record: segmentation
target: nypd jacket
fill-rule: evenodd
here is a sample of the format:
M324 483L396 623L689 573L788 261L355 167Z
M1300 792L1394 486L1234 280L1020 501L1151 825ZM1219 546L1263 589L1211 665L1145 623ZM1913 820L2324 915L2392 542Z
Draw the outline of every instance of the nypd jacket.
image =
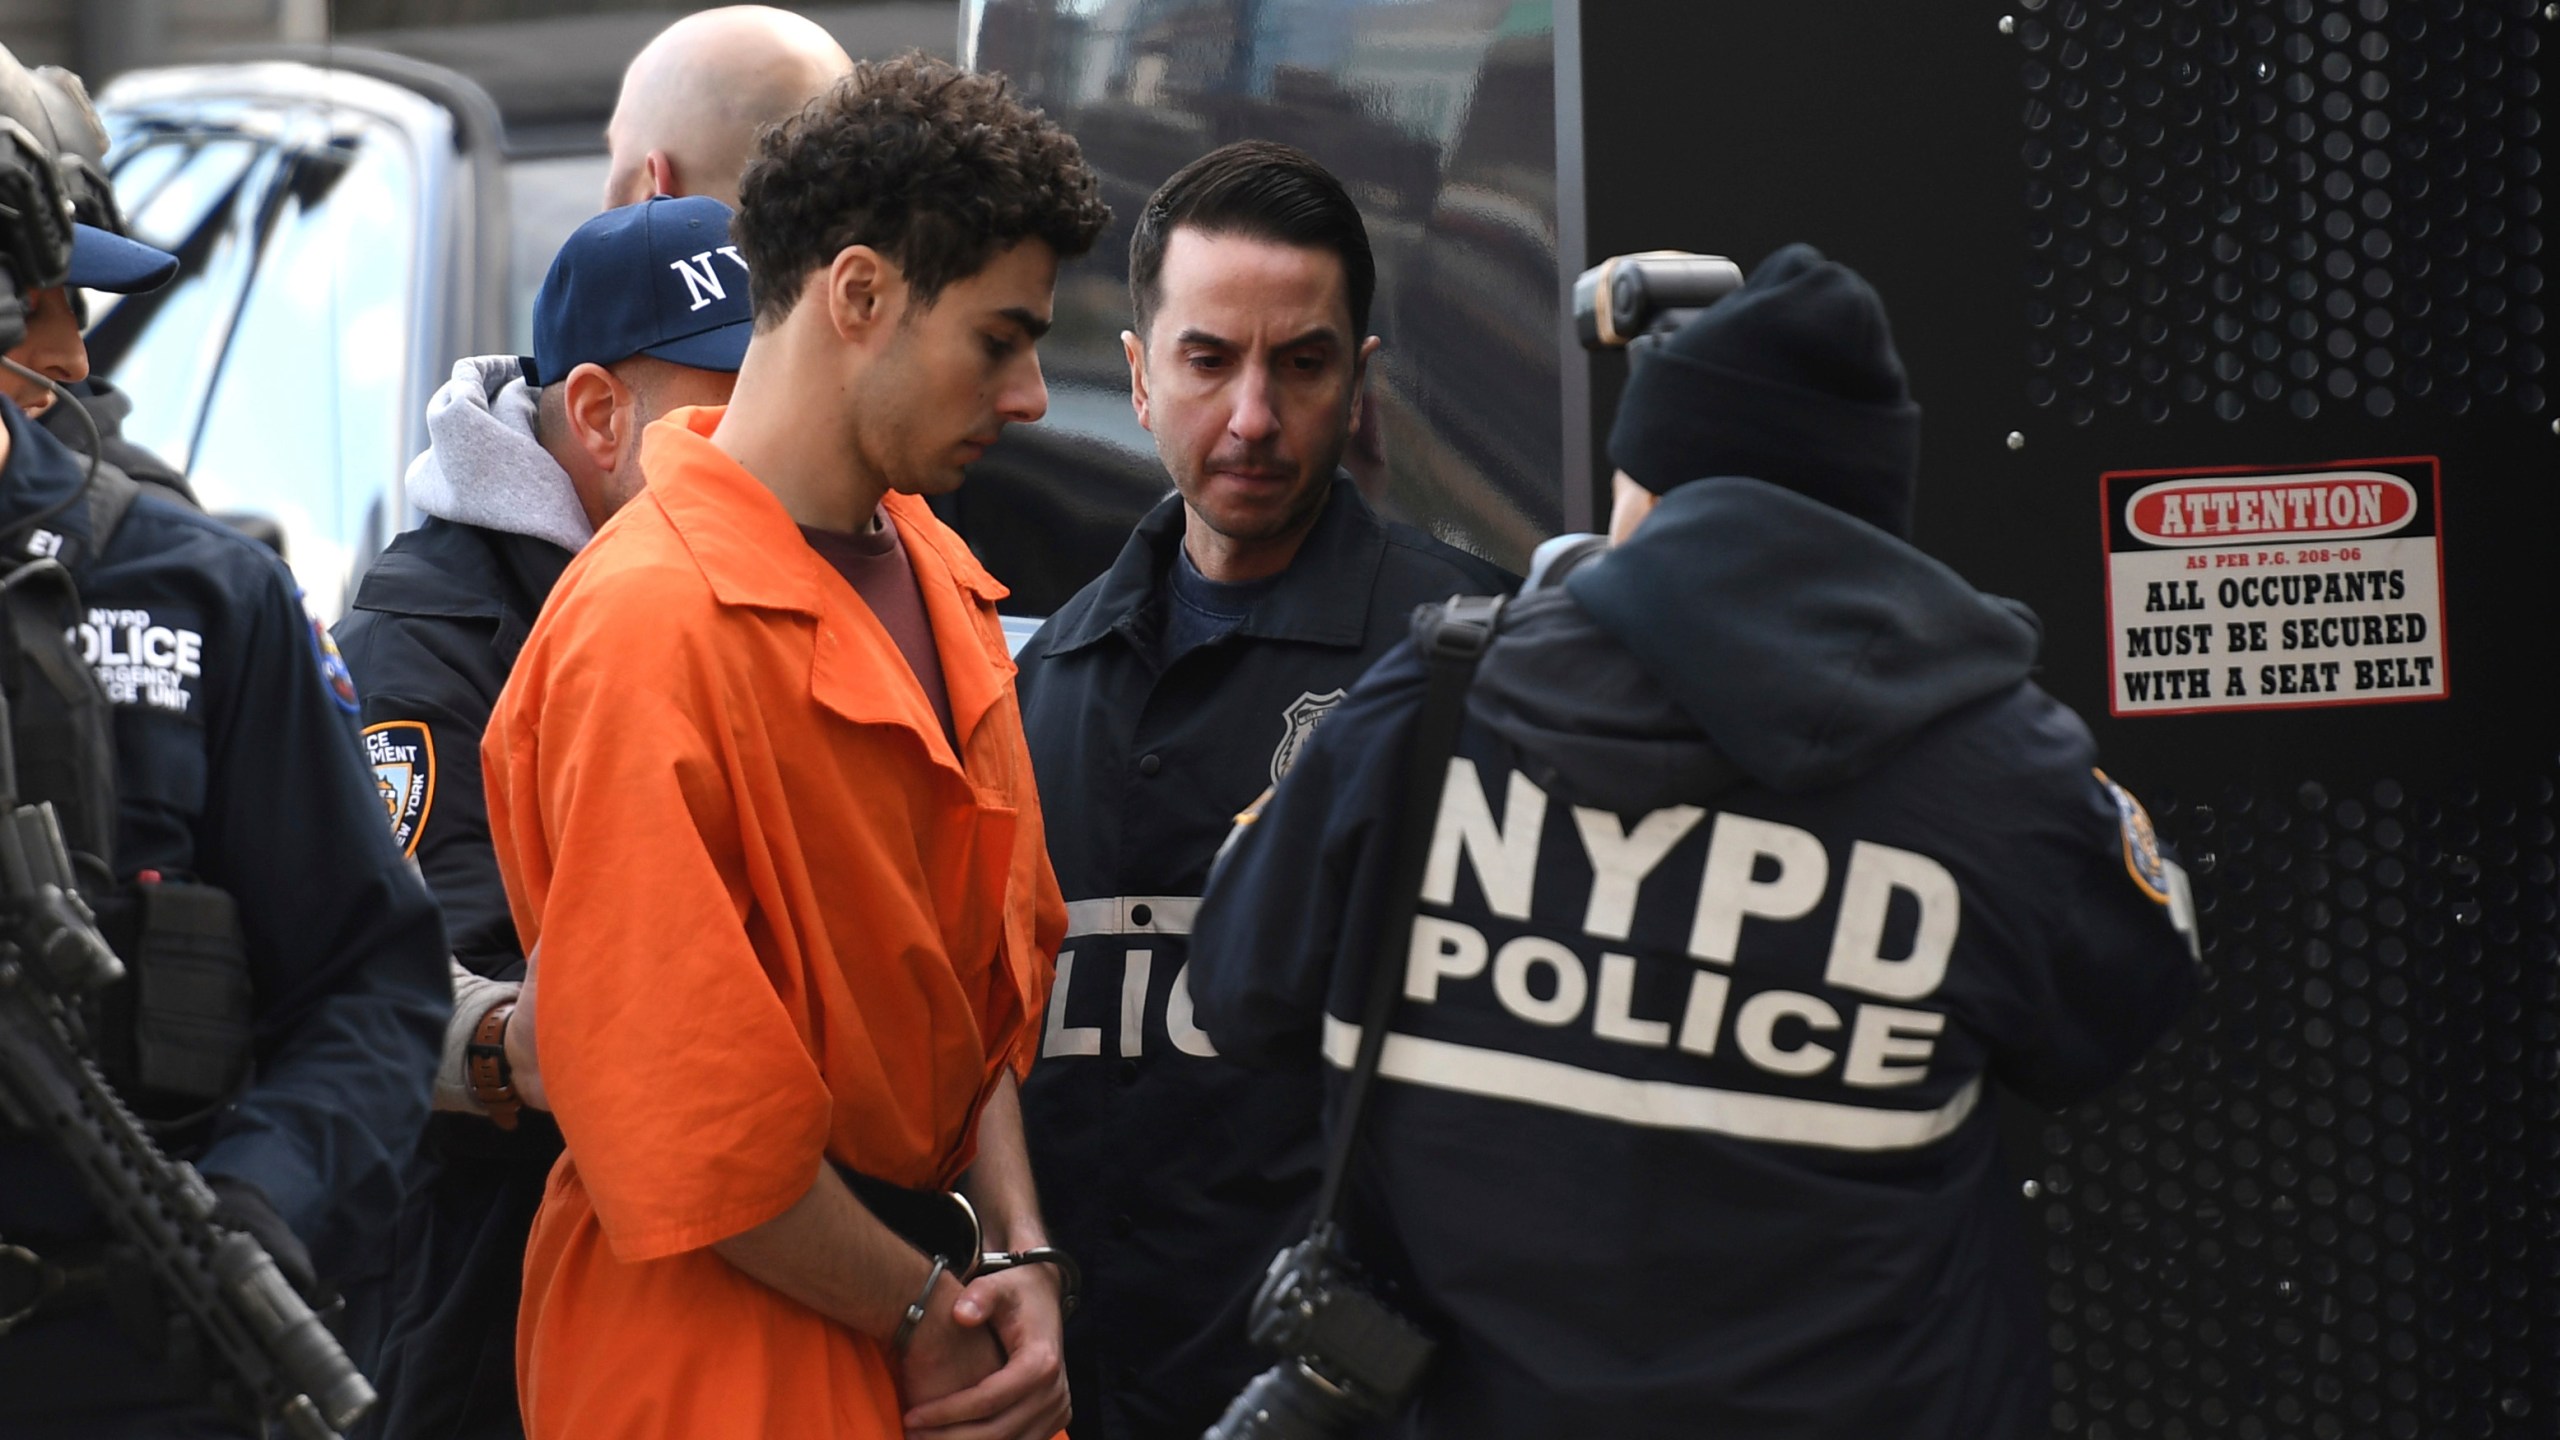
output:
M415 857L443 911L455 957L491 978L521 979L523 963L490 846L476 749L490 709L553 583L572 557L547 541L431 518L394 539L366 573L337 637L360 690L369 757L401 781L391 831L404 852Z
M2027 679L2038 639L2032 622L1884 532L1760 481L1726 478L1677 488L1632 542L1517 603L1482 667L1432 830L1418 913L1358 1172L1352 1246L1442 1343L1417 1415L1426 1436L2022 1437L2047 1429L2041 1318L1985 1087L1996 1082L2055 1106L2083 1098L2128 1067L2184 1006L2197 977L2175 920L2184 886L2131 798L2096 773L2087 730ZM1195 1019L1231 1058L1308 1070L1350 1064L1410 738L1424 670L1406 646L1355 688L1227 857L1196 919Z
M406 784L391 817L394 837L417 861L445 915L456 958L491 978L520 979L523 963L490 843L478 751L489 713L552 587L590 533L569 479L533 434L533 398L514 356L464 358L429 404L430 448L410 468L407 491L429 519L394 539L366 574L337 636L364 697L363 715L372 761Z
M418 863L444 913L455 957L473 971L497 979L522 980L524 964L490 845L478 747L490 710L548 590L571 556L548 542L433 518L396 539L367 573L340 638L364 694L365 742L384 783L396 840ZM514 1381L514 1327L525 1239L561 1141L548 1115L526 1110L510 1132L479 1116L436 1114L410 1170L395 1250L400 1260L377 1385L384 1399L372 1432L385 1437L520 1435Z
M1247 1344L1244 1311L1267 1260L1304 1223L1317 1172L1317 1091L1311 1077L1251 1073L1220 1058L1197 1026L1187 985L1189 923L1212 858L1237 813L1285 771L1326 714L1426 601L1508 590L1512 576L1405 526L1382 523L1348 478L1341 478L1286 575L1233 633L1156 670L1154 642L1184 521L1181 498L1170 495L1142 521L1110 570L1079 592L1023 649L1017 684L1049 826L1050 851L1070 912L1039 1061L1023 1090L1026 1129L1053 1235L1083 1262L1088 1292L1068 1330L1078 1436L1195 1438L1267 1359Z
M338 637L363 695L364 737L390 810L393 838L417 862L444 915L455 958L489 979L521 980L525 965L491 845L479 750L489 716L540 611L584 531L569 481L530 433L530 400L513 359L465 359L429 407L432 449L413 467L408 491L431 518L395 539L367 571ZM520 1436L513 1346L525 1243L561 1139L549 1115L526 1110L511 1132L478 1115L436 1114L410 1170L394 1248L399 1260L384 1351L375 1379L383 1400L368 1429L385 1440L431 1435L449 1440ZM547 490L552 504L526 502Z
M427 1087L449 1003L442 930L432 901L389 841L375 784L360 759L352 724L356 695L324 632L306 613L274 554L215 522L145 492L98 552L78 503L27 534L25 549L62 558L77 580L89 617L76 638L113 705L118 805L115 868L120 879L151 871L219 886L236 900L254 991L254 1078L187 1153L206 1174L240 1177L263 1189L327 1278L377 1273L400 1171L427 1112ZM152 1404L184 1396L165 1366L138 1353L102 1308L43 1316L0 1339L0 1415ZM0 1134L0 1236L40 1251L97 1240L102 1228L75 1179L39 1141ZM0 405L12 450L0 480L0 528L73 493L84 481L85 463L9 406Z

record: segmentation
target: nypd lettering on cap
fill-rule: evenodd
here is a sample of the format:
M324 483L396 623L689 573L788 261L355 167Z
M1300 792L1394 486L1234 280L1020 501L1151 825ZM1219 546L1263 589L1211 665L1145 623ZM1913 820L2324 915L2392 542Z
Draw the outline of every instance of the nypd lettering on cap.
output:
M611 366L637 355L692 368L732 374L740 368L753 327L748 263L730 240L731 209L712 197L658 197L593 216L572 233L553 259L534 301L531 379L537 385L557 383L582 364Z
M735 267L742 283L746 272L746 265L736 246L724 245L687 257L679 257L669 262L669 268L680 276L688 294L690 311L699 311L729 297L728 291L713 260L715 256L725 257Z

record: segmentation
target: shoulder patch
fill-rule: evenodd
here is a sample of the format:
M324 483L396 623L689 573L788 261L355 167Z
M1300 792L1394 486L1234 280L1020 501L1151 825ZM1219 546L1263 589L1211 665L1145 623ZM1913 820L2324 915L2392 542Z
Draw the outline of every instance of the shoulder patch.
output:
M1323 693L1305 692L1282 711L1284 734L1271 759L1270 778L1275 786L1285 775L1327 714L1342 701L1346 693L1341 687Z
M405 857L414 855L434 800L435 770L431 731L422 721L394 720L366 727L363 733L367 756L376 776L379 793L394 838Z
M2165 905L2172 903L2172 883L2167 860L2163 854L2154 827L2145 810L2130 793L2107 777L2101 769L2091 771L2118 810L2125 863L2132 880L2154 901Z
M2202 960L2202 933L2190 882L2184 870L2164 854L2152 822L2138 800L2098 769L2091 772L2118 810L2127 873L2146 896L2166 909L2169 921L2185 943L2191 959Z
M327 628L317 615L308 615L316 657L333 700L348 714L360 713L360 699L351 673Z

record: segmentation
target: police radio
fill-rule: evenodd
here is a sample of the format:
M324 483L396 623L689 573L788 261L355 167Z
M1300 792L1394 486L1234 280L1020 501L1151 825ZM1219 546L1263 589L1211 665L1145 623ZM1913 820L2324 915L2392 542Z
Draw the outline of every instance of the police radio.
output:
M1581 344L1589 350L1622 348L1650 334L1667 332L1742 286L1742 268L1726 257L1660 250L1614 256L1583 272L1574 283L1575 324Z

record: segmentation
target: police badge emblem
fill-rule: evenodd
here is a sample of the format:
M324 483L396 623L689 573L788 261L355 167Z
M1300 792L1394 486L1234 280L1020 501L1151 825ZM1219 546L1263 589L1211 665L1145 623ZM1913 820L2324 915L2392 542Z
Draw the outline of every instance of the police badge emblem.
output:
M1324 693L1306 692L1283 710L1284 735L1273 755L1270 770L1271 781L1275 786L1294 763L1320 722L1344 698L1345 690L1339 688Z
M405 857L414 855L434 797L434 754L431 734L424 722L390 721L367 727L363 733L368 759L376 776L379 795L395 840Z

